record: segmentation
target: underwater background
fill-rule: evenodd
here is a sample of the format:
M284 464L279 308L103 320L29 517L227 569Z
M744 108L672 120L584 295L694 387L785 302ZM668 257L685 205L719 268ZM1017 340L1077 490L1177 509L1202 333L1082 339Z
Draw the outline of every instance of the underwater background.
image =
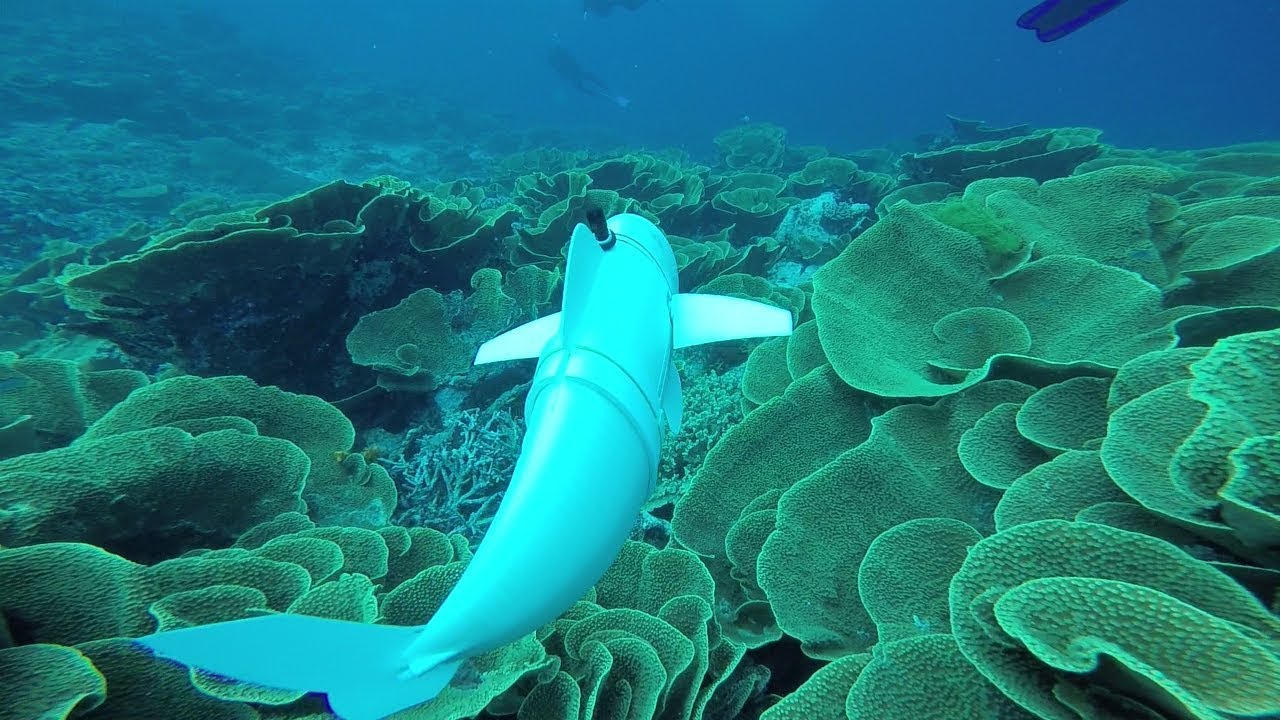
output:
M394 716L406 719L628 720L1211 719L1280 717L1280 59L1280 2L1136 1L1051 44L1013 24L1032 2L655 0L602 13L579 0L478 3L15 0L0 15L0 719L331 719L323 697L253 687L153 658L130 638L275 610L396 626L422 624L442 602L485 535L519 454L532 361L470 366L480 342L560 308L566 240L589 209L646 216L669 236L684 290L756 299L791 311L796 330L784 338L731 341L675 352L684 388L684 427L664 441L657 487L615 563L592 591L553 624L481 657L437 699Z

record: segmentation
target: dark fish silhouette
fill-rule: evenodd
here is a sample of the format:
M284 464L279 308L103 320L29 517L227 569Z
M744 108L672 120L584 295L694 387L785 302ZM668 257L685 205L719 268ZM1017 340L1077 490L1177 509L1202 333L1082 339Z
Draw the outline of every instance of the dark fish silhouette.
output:
M1021 15L1017 22L1018 27L1035 31L1037 37L1040 41L1048 43L1062 38L1094 21L1122 4L1127 0L1045 0Z

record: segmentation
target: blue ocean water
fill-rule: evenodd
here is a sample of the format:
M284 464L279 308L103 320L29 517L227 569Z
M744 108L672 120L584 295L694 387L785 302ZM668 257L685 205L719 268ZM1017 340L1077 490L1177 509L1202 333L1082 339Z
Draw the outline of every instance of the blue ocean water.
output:
M1211 11L1198 0L1131 1L1085 31L1045 47L1013 23L1032 4L1025 0L852 2L837 0L670 0L651 2L636 11L619 9L604 17L584 16L578 0L454 3L389 2L375 6L271 4L235 0L208 5L240 29L246 39L274 47L301 71L342 68L353 73L352 82L372 89L387 80L475 111L511 114L512 122L529 126L601 126L631 141L705 149L708 138L744 116L785 126L796 141L847 150L909 142L918 133L945 130L944 114L980 118L997 125L1086 126L1104 129L1110 141L1132 146L1194 147L1267 139L1277 133L1278 101L1264 69L1280 66L1280 50L1272 35L1280 20L1280 4L1263 0L1215 4ZM555 39L572 49L586 65L634 102L627 112L618 112L562 86L542 58Z
M1103 130L1105 141L1131 147L1190 148L1267 139L1277 133L1277 97L1263 69L1280 65L1280 52L1268 36L1280 13L1276 2L1227 3L1207 15L1195 0L1126 4L1084 31L1047 46L1013 25L1026 3L1010 0L968 4L912 0L874 4L813 0L797 3L656 0L636 9L589 15L578 2L320 4L296 2L22 2L8 5L0 53L9 74L0 119L20 123L9 136L24 152L6 152L7 198L34 182L48 202L42 208L11 204L28 221L8 224L28 237L106 232L134 216L91 194L164 184L172 191L150 208L135 198L136 218L150 218L176 196L222 185L245 194L293 191L336 175L354 179L389 171L419 181L479 172L496 156L528 146L677 148L698 159L714 156L713 136L748 120L784 126L791 142L851 152L867 148L918 149L920 135L947 132L946 114L1003 125L1084 126ZM552 70L546 53L559 45L630 104L624 108L579 91ZM245 164L201 167L202 158L230 153ZM94 144L137 151L99 154Z
M1033 0L513 0L462 2L391 0L9 0L0 7L0 720L184 718L215 720L791 720L1280 719L1280 449L1280 1L1130 0L1065 38L1045 44L1015 22ZM1059 10L1107 3L1061 0Z

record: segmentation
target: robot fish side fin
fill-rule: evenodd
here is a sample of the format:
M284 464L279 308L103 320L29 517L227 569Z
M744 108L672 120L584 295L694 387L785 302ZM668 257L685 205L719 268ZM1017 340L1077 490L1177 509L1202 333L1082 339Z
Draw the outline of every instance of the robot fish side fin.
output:
M474 360L475 365L506 360L537 358L550 340L559 333L568 345L579 332L582 319L604 252L591 230L583 223L575 227L569 242L562 300L562 311L526 323L493 338L481 345Z
M557 312L520 325L483 343L478 350L474 361L476 365L499 361L535 358L539 357L545 346L560 331L561 313Z
M793 328L792 313L788 310L761 302L734 297L710 294L683 293L672 296L670 305L674 332L673 347L680 348L720 341L747 338L790 335Z

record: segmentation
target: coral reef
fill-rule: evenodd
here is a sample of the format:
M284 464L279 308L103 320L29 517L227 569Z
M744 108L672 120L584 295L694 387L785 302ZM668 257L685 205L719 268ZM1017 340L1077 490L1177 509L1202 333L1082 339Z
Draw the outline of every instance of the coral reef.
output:
M385 173L279 190L275 198L180 197L160 189L161 175L113 189L119 203L151 203L162 227L126 226L109 213L90 221L118 226L98 242L53 229L9 257L13 273L0 279L0 717L315 719L330 717L321 698L246 685L158 661L128 641L149 632L279 611L394 625L422 624L439 607L483 538L520 451L529 362L471 368L474 350L491 335L558 310L566 236L588 207L646 215L669 233L683 289L762 300L792 313L792 335L679 351L684 430L663 442L658 483L627 544L596 587L547 626L472 660L439 698L402 714L409 719L722 720L986 718L1204 720L1280 716L1280 146L1271 143L1173 152L1111 147L1095 129L987 126L953 117L954 137L932 139L926 152L838 152L791 144L780 126L746 122L715 137L716 159L701 163L680 153L531 150L504 154L488 175L419 181ZM15 72L0 82L0 97L23 97L23 84L69 89L54 70L44 80ZM205 140L227 162L252 161ZM25 204L29 187L0 201Z

